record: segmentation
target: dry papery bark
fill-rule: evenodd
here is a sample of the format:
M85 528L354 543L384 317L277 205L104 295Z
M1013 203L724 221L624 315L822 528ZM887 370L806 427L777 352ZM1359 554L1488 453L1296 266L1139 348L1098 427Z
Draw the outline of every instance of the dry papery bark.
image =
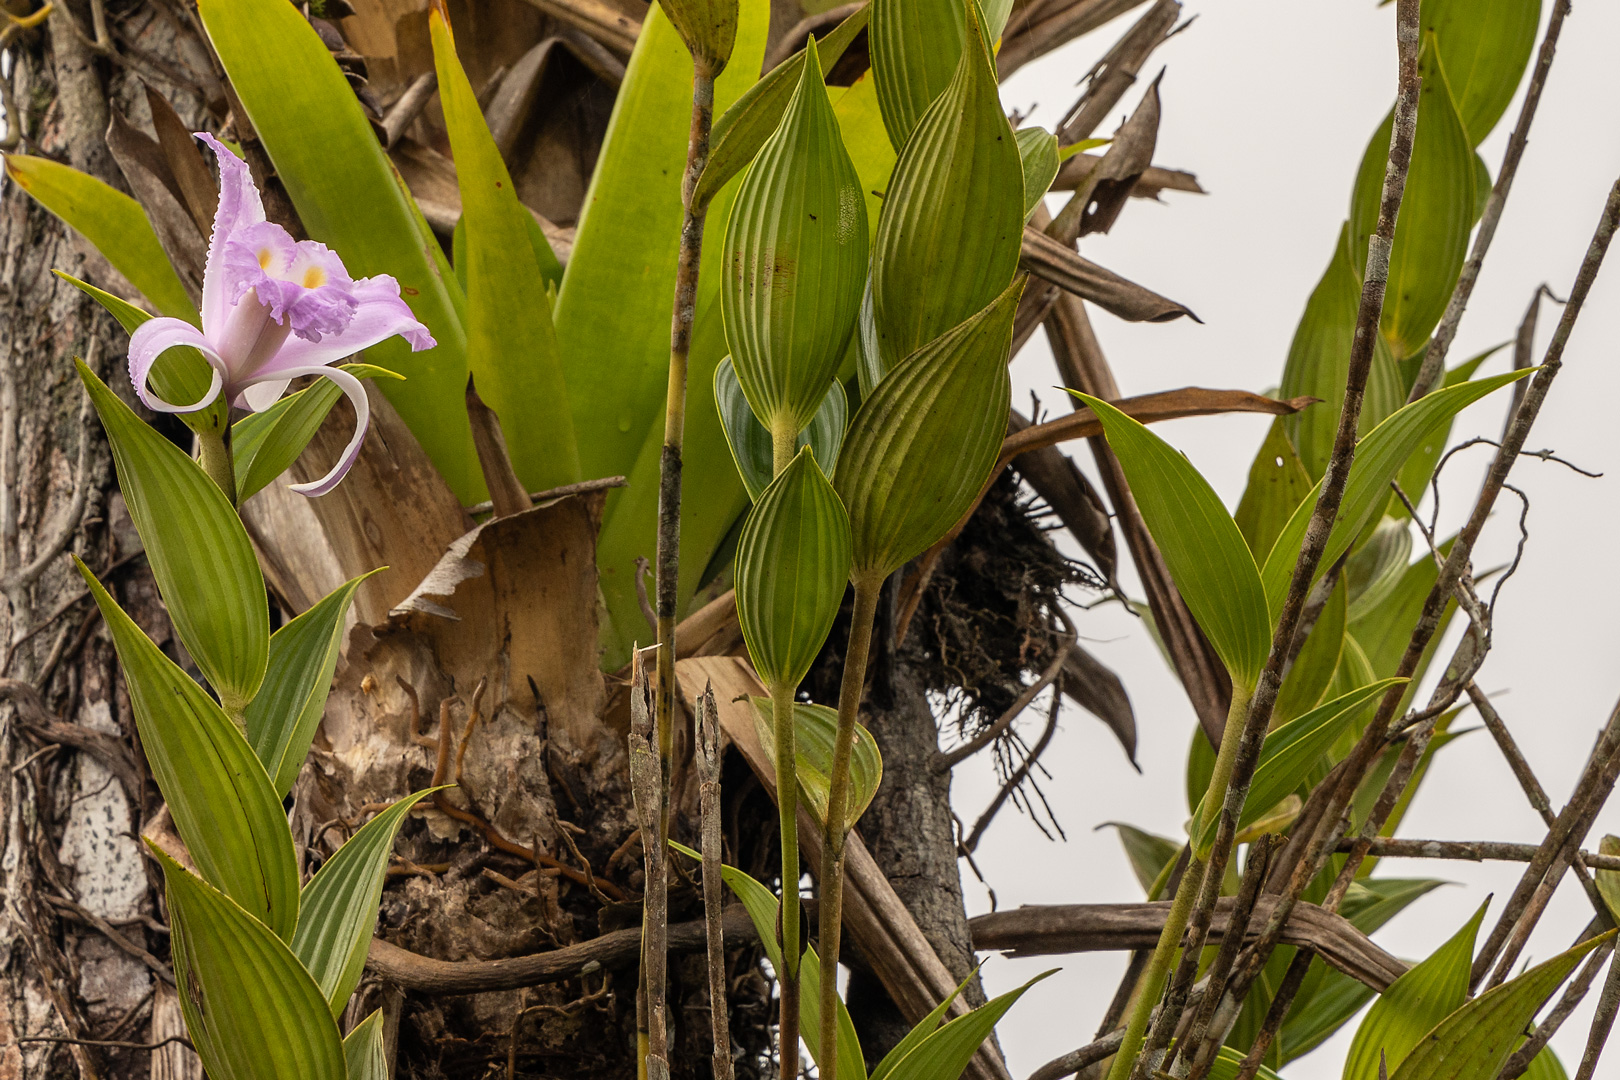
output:
M396 1077L622 1077L633 1069L638 924L647 883L629 773L630 673L599 672L594 544L605 501L621 477L539 494L514 485L494 421L468 387L492 506L462 508L386 400L372 394L373 422L359 463L334 494L308 501L286 489L326 471L353 420L341 403L290 474L243 507L280 618L293 616L353 575L389 566L360 587L328 711L288 807L304 872L310 873L379 806L431 783L454 783L408 820L395 853L369 969L347 1021L380 1006ZM201 1079L174 998L158 877L136 837L177 844L141 755L112 649L62 552L82 554L151 636L183 663L68 361L82 354L129 400L121 330L49 269L59 268L133 298L133 290L89 247L10 185L0 196L0 580L6 595L0 712L6 909L0 917L0 1076ZM1108 508L1119 521L1169 649L1204 718L1224 716L1226 687L1141 524L1118 466L1096 438L1107 503L1055 445L1094 432L1077 416L1012 432L1006 470L909 600L892 581L879 621L865 721L883 746L889 774L848 853L849 995L866 1050L875 1060L972 970L976 951L1012 941L965 917L944 744L966 745L999 722L991 748L1015 804L1037 806L1034 761L1004 720L1041 675L1105 722L1133 758L1137 731L1124 686L1064 630L1063 598L1113 587L1117 560ZM25 149L66 161L143 200L182 276L195 286L206 226L207 177L175 177L182 196L154 177L153 145L203 127L238 137L266 188L267 212L297 233L298 221L251 132L230 114L230 98L190 8L180 0L132 0L120 5L60 3L44 26L9 38L8 110ZM495 0L454 10L459 49L521 196L563 259L645 6L635 0ZM758 692L721 580L679 630L673 689L679 708L671 782L672 834L697 846L705 782L725 860L768 882L777 858L769 770L741 695ZM1073 236L1113 225L1128 197L1200 190L1192 176L1152 164L1158 95L1104 154L1070 159L1060 184L1083 193L1092 215L1074 232L1029 232L1025 266L1053 283L1019 341L1045 319L1066 384L1119 399L1080 295L1126 318L1161 319L1191 312L1076 255ZM423 2L361 7L328 0L320 30L348 68L391 156L444 242L460 213L455 174L436 108ZM678 859L669 878L669 1061L677 1078L711 1073L710 983L700 878ZM736 1076L771 1072L772 990L746 919L725 911L724 979ZM1066 118L1071 142L1110 114L1180 16L1175 0L1160 0L1124 35ZM999 61L1003 73L1135 7L1137 0L1033 0L1016 5ZM1137 948L1163 916L1146 904L1068 916L1069 931L1023 948ZM1300 908L1284 932L1386 985L1395 963L1338 923ZM1153 418L1213 411L1290 409L1301 404L1201 397L1172 391ZM824 26L792 0L774 0L772 55ZM711 766L698 753L692 701L711 685L720 747ZM820 701L834 698L846 618L807 684ZM1072 530L1092 565L1060 556L1046 533L1054 521ZM993 1042L970 1066L980 1080L1009 1075ZM859 42L833 76L848 82L866 62ZM819 866L818 830L804 825L806 866ZM958 1009L984 999L975 982ZM183 446L184 429L154 417Z

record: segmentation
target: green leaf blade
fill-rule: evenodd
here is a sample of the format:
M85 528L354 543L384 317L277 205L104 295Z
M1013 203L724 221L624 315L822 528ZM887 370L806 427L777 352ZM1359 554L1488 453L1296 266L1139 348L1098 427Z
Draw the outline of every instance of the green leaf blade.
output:
M292 840L281 805L262 766L221 708L143 633L82 563L77 564L107 625L123 669L142 747L183 842L205 877L280 937L290 939L298 918L298 878Z
M217 1080L344 1080L349 1076L338 1030L313 980L284 942L229 898L187 871L154 846L154 854L163 867L171 922L174 973L189 1036L209 1076Z
M108 434L125 502L145 546L148 560L178 635L220 697L226 711L236 716L257 692L264 676L268 649L268 600L261 571L245 530L233 507L214 483L188 456L145 423L80 361L79 373Z
M390 1080L384 1039L383 1012L379 1009L373 1011L344 1038L343 1047L346 1063L348 1080Z
M436 10L429 18L441 102L453 154L463 211L461 227L465 237L465 258L458 257L456 272L466 274L466 356L480 397L503 420L502 431L514 469L529 491L547 489L580 480L579 460L567 390L542 267L529 238L534 219L521 201L456 52L451 30Z
M1144 518L1163 555L1179 592L1236 684L1253 689L1270 649L1270 625L1260 576L1240 530L1210 485L1184 456L1143 425L1099 399L1076 393L1100 418L1110 445L1121 461Z

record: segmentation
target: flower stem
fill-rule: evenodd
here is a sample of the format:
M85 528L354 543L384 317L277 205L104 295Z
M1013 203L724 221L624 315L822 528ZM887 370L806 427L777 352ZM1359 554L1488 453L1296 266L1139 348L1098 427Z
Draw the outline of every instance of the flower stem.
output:
M225 495L234 508L236 504L236 488L233 459L230 444L230 427L228 422L217 430L198 431L196 438L199 465Z
M792 428L790 423L779 421L773 425L772 435L773 447L773 476L778 475L790 465L796 453L797 432Z
M1151 1013L1163 994L1171 968L1202 885L1209 853L1202 840L1204 815L1217 813L1223 800L1241 738L1252 689L1234 683L1233 694L1214 769L1203 802L1203 809L1193 823L1190 858L1175 895L1166 922L1142 979L1120 1048L1110 1067L1107 1080L1125 1080L1132 1075L1136 1058L1141 1050Z
M772 704L782 863L782 894L779 923L782 963L779 978L781 1011L779 1029L780 1080L798 1080L800 1017L800 966L802 950L799 890L799 856L797 826L796 736L793 703L795 688L779 683L769 687Z
M837 971L840 947L845 842L851 825L848 812L850 764L882 578L872 574L857 575L854 585L854 606L840 692L837 727L832 762L820 884L819 935L820 991L820 1074L823 1080L837 1080Z

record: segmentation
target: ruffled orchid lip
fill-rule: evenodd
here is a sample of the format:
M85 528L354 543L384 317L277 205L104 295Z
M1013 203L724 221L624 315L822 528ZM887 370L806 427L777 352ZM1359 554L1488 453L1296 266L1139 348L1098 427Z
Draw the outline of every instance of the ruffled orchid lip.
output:
M387 274L353 280L336 252L315 241L295 241L281 226L268 222L247 165L210 134L196 136L213 149L219 164L221 187L204 274L201 330L180 318L153 318L136 329L130 341L130 375L140 401L157 412L186 413L209 407L222 393L228 401L261 411L279 399L291 379L307 375L329 378L351 399L357 414L357 428L336 467L323 479L291 488L306 495L322 495L338 483L357 459L369 421L369 404L359 379L330 365L390 338L402 335L414 352L434 347L436 341L401 298L398 283ZM214 371L209 391L195 403L175 404L160 399L148 385L152 369L165 350L186 346L197 349Z

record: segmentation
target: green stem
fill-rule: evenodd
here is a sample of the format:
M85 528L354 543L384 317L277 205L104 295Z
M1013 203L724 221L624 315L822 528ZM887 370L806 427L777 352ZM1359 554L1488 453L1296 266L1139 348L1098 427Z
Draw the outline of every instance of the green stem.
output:
M1164 927L1139 985L1137 995L1120 1048L1110 1067L1107 1080L1127 1080L1131 1075L1143 1043L1152 1011L1161 998L1204 878L1209 848L1202 842L1204 814L1219 813L1239 746L1252 688L1234 684L1231 703L1215 765L1203 802L1204 809L1193 823L1189 863L1176 892Z
M780 912L780 943L782 962L779 978L781 1011L779 1031L780 1080L798 1080L800 1005L800 967L802 952L799 888L799 856L797 822L796 736L793 703L795 688L777 684L769 687L772 704L776 765L776 780L782 856L782 896Z
M797 451L797 432L787 423L779 421L772 427L773 455L773 476L778 475L791 463Z
M820 885L819 934L820 992L820 1074L823 1080L837 1080L837 972L841 943L841 924L845 843L852 823L848 819L850 766L874 623L883 577L862 573L854 581L854 609L839 698L838 720L831 771Z
M236 488L233 459L230 444L230 427L228 421L218 430L199 431L196 435L199 465L226 496L232 506L236 507Z

